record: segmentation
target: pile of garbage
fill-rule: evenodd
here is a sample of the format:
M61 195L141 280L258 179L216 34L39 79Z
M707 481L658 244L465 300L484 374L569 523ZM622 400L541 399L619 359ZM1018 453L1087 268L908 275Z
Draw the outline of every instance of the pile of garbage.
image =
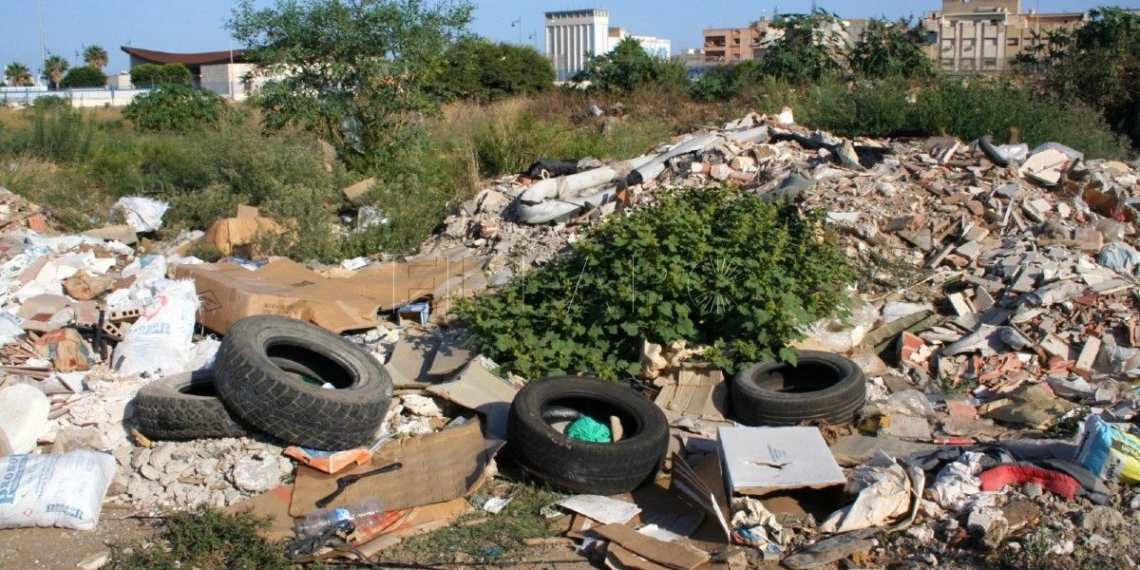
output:
M117 224L82 236L50 236L35 207L4 191L7 222L0 230L0 409L20 409L0 419L3 461L53 455L99 465L92 492L105 506L147 511L208 505L269 515L273 540L293 537L295 519L383 499L383 508L357 509L355 530L327 520L297 553L318 556L336 533L365 556L456 519L474 507L498 514L505 502L468 500L488 477L498 477L496 454L572 495L552 509L580 551L616 566L688 568L769 560L804 569L851 557L868 564L897 559L936 566L940 557L1029 545L1028 536L1047 537L1048 553L1128 552L1140 515L1140 431L1138 425L1140 358L1136 174L1132 164L1091 160L1062 144L994 146L988 139L848 140L802 128L788 110L778 115L751 114L717 129L680 136L644 156L621 162L542 160L524 174L502 177L461 207L415 257L401 262L347 261L340 267L308 267L283 259L245 260L252 235L276 227L249 208L154 255L138 257L128 244L161 223L163 205L136 198L117 206ZM849 320L813 323L798 348L841 372L839 397L814 387L774 408L753 408L772 381L794 382L795 373L754 367L732 379L700 360L694 347L645 345L642 393L582 385L566 410L559 382L496 375L497 366L468 345L461 323L447 321L448 300L497 287L566 251L592 225L654 204L655 196L674 187L707 187L735 183L766 199L790 199L824 211L854 263L866 268ZM314 407L357 394L364 374L345 385L318 364L359 350L383 364L385 394L364 431L324 423L319 428L363 439L310 440L306 409L277 423L272 400L238 403L227 386L245 373L227 348L252 337L240 322L263 315L283 315L342 336L310 358L264 348L265 366L314 394ZM176 438L153 421L146 393L177 375L216 370L217 394L201 394L240 432ZM0 526L94 527L100 509L73 520L58 516L11 522L0 504ZM190 244L203 240L231 257L215 264L186 257ZM309 355L305 333L289 340ZM879 540L885 530L903 537L888 544Z

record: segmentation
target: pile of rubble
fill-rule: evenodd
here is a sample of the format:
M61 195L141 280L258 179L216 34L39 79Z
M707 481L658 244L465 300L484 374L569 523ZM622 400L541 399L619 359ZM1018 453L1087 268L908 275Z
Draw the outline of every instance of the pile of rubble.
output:
M219 343L203 327L223 335L235 319L267 311L282 312L348 336L385 363L397 390L380 433L402 437L367 450L360 470L405 453L421 458L436 486L391 508L423 507L409 502L434 496L433 509L418 510L401 532L456 518L479 482L462 471L471 465L493 475L491 457L505 434L505 411L523 379L497 377L494 364L465 349L462 331L442 320L448 296L499 286L566 251L591 225L651 204L666 189L734 183L768 199L791 199L824 211L855 264L867 269L850 320L814 324L800 347L843 353L859 364L868 379L868 405L856 426L820 429L853 495L872 487L894 502L891 512L874 512L861 527L846 523L820 531L820 519L732 498L731 511L706 508L752 534L731 536L754 557L778 558L815 543L810 560L904 555L898 544L929 552L932 536L942 541L938 551L979 544L992 549L1035 528L1054 531L1050 552L1119 547L1106 541L1140 525L1140 500L1110 467L1082 479L1072 429L1097 417L1118 427L1104 437L1119 441L1134 423L1140 401L1133 383L1140 377L1135 194L1138 177L1129 164L1091 160L1060 144L1029 147L952 140L846 140L801 128L787 110L778 116L750 115L716 130L682 136L642 157L609 165L591 161L542 161L524 175L502 177L445 221L446 230L423 245L421 255L403 264L354 263L315 270L283 260L204 263L184 256L192 235L159 254L138 258L130 247L136 231L152 231L162 209L147 203L124 204L126 223L82 236L49 236L38 208L7 192L0 193L0 341L0 400L17 398L35 420L4 424L4 454L89 448L112 453L118 466L106 500L123 508L251 507L275 518L274 537L287 537L299 498L327 494L330 479L268 436L153 443L135 429L131 402L139 388L163 376L210 367ZM726 379L670 357L652 383L672 427L672 480L692 462L699 472L733 418L686 389L711 399ZM204 234L226 254L238 255L246 237L273 225L248 210ZM470 411L482 415L490 444L458 434L472 429L440 429ZM1011 462L1026 464L994 488L978 476ZM1030 468L1071 470L1064 492ZM892 545L876 544L873 530L904 529L907 539ZM186 300L176 284L194 282L198 301ZM140 339L157 333L170 343L157 350ZM637 541L611 527L612 541L628 547ZM827 535L839 528L846 543L829 546ZM647 359L686 351L670 346ZM586 536L578 517L571 536ZM392 321L376 318L378 310L395 314Z

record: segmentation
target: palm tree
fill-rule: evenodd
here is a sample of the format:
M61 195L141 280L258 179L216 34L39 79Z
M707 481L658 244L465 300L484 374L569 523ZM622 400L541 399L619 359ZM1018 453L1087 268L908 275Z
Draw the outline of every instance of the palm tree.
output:
M4 75L8 80L11 86L32 86L34 82L29 69L21 63L14 62L5 67Z
M68 61L62 57L57 55L52 55L46 58L43 65L44 73L44 78L50 80L53 84L55 89L59 89L59 83L65 73L69 67Z
M83 54L85 63L90 66L99 69L104 68L108 62L108 55L105 49L97 45L93 45L85 47Z

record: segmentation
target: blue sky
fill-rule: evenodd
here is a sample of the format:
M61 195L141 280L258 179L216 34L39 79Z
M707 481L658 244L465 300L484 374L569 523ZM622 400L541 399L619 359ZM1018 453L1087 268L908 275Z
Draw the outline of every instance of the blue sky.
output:
M125 45L170 52L214 51L240 47L230 37L223 24L231 17L234 0L0 0L0 69L15 60L36 71L41 67L39 14L42 8L44 43L48 52L66 57L72 65L81 64L83 45L101 45L111 55L107 73L128 70L128 56L118 48ZM543 12L584 8L609 8L612 26L622 26L634 34L664 37L672 40L674 53L701 45L701 29L741 26L777 10L785 13L810 11L811 0L785 0L777 2L746 2L739 0L660 0L646 1L612 0L605 2L553 0L474 0L477 9L470 31L496 41L531 44L543 51ZM816 0L819 6L843 17L918 16L941 7L941 0L845 0ZM1024 10L1036 8L1039 12L1082 11L1108 2L1085 0L1022 0ZM1125 0L1112 4L1130 8L1140 8L1140 0ZM274 0L258 0L258 5L271 6Z

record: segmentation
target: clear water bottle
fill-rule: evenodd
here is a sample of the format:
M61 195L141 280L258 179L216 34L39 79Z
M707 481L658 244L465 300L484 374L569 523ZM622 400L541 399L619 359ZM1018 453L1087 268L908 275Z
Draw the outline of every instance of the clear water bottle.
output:
M382 501L376 498L366 500L340 507L317 510L308 514L304 520L296 524L294 528L297 535L318 535L331 526L338 525L345 521L351 522L355 528L365 528L373 526L383 517L386 511Z

